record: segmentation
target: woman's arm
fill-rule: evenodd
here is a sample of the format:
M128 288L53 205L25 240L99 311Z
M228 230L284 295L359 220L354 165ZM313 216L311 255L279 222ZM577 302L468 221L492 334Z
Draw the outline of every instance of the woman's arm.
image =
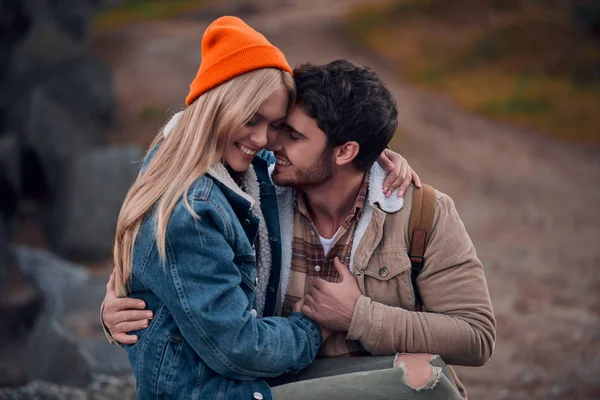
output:
M383 184L382 191L385 193L386 197L390 197L395 190L398 189L397 196L402 197L411 182L414 182L416 187L421 187L421 182L419 177L415 171L410 166L404 157L388 148L382 152L377 161L388 174Z
M321 344L321 334L319 326L300 313L294 313L288 318L274 317L258 319L248 311L248 300L241 286L242 278L239 268L234 262L236 256L226 238L231 227L219 206L208 201L195 201L193 207L200 218L194 219L184 207L177 207L170 220L167 232L167 261L164 267L158 262L158 256L153 256L149 262L155 261L144 268L141 276L143 283L159 297L172 314L183 336L211 369L228 378L241 380L274 376L303 369L313 361Z

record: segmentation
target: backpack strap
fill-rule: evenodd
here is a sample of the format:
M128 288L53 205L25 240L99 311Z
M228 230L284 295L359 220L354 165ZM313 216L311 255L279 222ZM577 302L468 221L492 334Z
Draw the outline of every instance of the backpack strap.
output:
M426 261L424 255L428 243L433 223L435 204L435 190L429 185L423 184L421 189L414 187L411 213L409 223L409 256L411 263L411 277L417 309L421 309L423 305L418 291L417 282L417 278Z

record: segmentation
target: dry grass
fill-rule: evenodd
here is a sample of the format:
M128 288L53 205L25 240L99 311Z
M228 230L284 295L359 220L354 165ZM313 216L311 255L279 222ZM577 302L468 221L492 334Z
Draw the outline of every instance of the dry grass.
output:
M121 28L133 23L167 18L172 17L201 8L204 4L206 0L122 0L117 7L109 8L98 14L94 22L94 32L99 33Z
M600 47L572 8L564 0L452 0L395 0L383 5L367 6L356 10L348 19L348 33L356 41L372 48L392 61L404 77L425 87L447 91L462 106L489 116L518 123L548 132L562 138L585 143L600 143Z

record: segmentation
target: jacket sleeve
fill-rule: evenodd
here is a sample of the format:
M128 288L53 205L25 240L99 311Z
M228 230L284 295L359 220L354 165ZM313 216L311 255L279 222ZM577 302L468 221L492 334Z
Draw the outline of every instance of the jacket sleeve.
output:
M484 365L492 355L494 347L496 328L490 297L482 264L451 199L443 193L436 206L431 236L425 255L425 265L416 281L427 312L416 312L375 302L362 295L355 305L353 317L347 338L351 340L359 340L368 351L375 354L386 355L398 352L420 352L438 354L449 364L475 366Z
M103 314L104 303L102 301L100 309L100 322L104 333L109 343L113 345L122 345L114 339L109 330L107 326L105 325L102 314Z
M263 149L261 151L257 153L257 156L267 161L267 164L270 165L274 164L276 161L276 159L273 152Z
M230 379L245 380L279 375L285 372L296 372L312 363L321 344L321 332L319 326L302 314L294 313L287 318L277 317L257 318L248 311L248 300L241 286L242 278L239 268L234 262L234 253L226 238L231 228L216 204L197 200L192 204L198 218L193 217L184 206L177 207L170 219L167 231L167 265L146 265L141 275L143 283L159 297L172 314L184 338L211 369Z

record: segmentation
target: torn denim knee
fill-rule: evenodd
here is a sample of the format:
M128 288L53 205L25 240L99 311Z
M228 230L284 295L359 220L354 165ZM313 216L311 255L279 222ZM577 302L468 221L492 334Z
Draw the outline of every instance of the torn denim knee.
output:
M394 359L393 367L402 369L403 373L403 383L418 392L424 390L429 390L434 389L441 379L442 373L442 367L432 366L431 362L440 356L424 353L413 354L409 353L397 353Z

